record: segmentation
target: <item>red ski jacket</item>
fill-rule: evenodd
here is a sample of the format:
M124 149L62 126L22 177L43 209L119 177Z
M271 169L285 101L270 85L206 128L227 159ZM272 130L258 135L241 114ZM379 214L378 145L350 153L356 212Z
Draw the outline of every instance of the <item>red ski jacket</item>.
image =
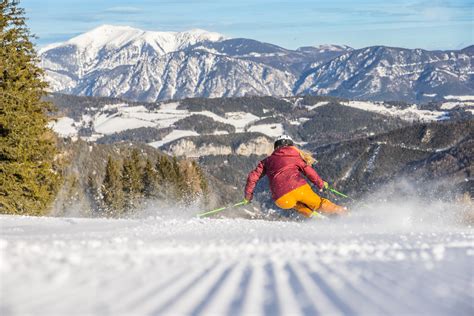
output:
M306 184L307 182L303 175L305 176L320 189L323 188L324 182L313 168L307 164L301 157L297 149L291 146L285 146L277 149L268 157L258 163L256 168L249 173L245 189L245 198L250 201L253 197L253 192L259 179L266 175L269 179L270 188L272 193L272 197L275 201L280 197L301 186Z

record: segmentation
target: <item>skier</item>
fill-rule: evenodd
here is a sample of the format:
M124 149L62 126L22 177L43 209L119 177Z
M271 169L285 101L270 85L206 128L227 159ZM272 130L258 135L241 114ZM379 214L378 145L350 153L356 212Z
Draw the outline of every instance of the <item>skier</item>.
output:
M249 173L245 189L245 201L249 202L252 200L255 187L258 181L265 175L269 178L269 182L273 200L277 206L283 209L295 209L300 213L307 217L311 217L314 211L330 214L343 214L347 212L347 208L337 205L326 199L322 198L315 193L302 175L303 174L313 183L317 186L320 191L329 187L327 182L323 181L312 166L315 161L311 154L295 147L291 138L286 135L282 135L275 140L273 153L268 157L259 162L256 168Z

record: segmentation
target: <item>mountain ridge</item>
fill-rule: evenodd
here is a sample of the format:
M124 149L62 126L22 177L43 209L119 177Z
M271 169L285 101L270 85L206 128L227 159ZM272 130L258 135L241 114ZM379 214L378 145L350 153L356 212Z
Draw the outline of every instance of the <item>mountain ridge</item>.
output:
M196 29L184 32L152 32L129 27L104 25L59 44L50 45L40 51L41 65L45 70L52 91L87 96L123 97L133 100L150 102L191 97L218 97L256 95L288 96L295 95L323 95L368 100L398 100L410 102L427 102L440 99L445 95L474 94L473 46L453 51L433 51L382 46L375 46L357 49L342 45L321 45L313 47L303 47L293 50L245 38L228 38L221 34Z

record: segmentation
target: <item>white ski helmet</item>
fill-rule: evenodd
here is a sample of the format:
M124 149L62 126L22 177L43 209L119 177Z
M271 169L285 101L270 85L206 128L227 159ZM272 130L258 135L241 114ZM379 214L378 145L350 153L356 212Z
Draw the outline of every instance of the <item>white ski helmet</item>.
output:
M278 147L287 146L292 146L294 143L290 136L284 134L278 137L277 137L274 143L274 149L277 149Z

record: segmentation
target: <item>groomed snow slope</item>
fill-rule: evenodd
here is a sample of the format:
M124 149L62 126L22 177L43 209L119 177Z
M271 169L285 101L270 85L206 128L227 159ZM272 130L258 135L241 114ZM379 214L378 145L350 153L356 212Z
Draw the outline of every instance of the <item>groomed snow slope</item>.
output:
M287 315L352 315L473 315L473 268L474 260L473 231L468 228L427 227L420 229L404 225L388 228L368 223L354 222L354 217L337 221L285 222L233 219L150 218L122 220L0 216L0 275L1 285L0 314L5 315Z

